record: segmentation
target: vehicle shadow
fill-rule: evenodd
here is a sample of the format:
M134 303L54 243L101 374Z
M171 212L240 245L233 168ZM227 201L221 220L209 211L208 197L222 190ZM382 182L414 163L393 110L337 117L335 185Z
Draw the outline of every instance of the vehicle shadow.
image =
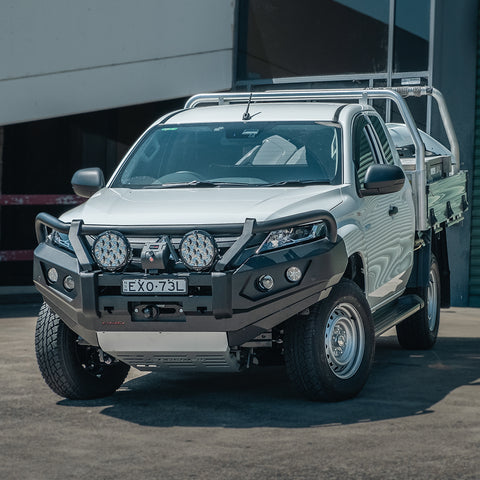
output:
M96 406L103 407L102 414L140 425L158 427L181 426L248 428L263 427L299 428L368 422L433 413L437 403L454 390L465 385L480 386L480 338L439 338L435 348L429 351L408 351L401 349L395 337L385 337L378 340L374 366L367 384L359 396L351 400L338 403L318 403L303 399L290 387L283 367L271 367L259 368L236 374L217 374L182 372L150 373L127 381L115 395L104 399L85 402L62 400L58 404L71 407Z

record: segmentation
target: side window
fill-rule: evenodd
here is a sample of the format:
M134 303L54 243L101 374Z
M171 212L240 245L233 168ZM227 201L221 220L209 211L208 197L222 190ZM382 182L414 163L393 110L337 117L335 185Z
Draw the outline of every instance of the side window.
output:
M373 148L372 141L368 129L369 124L365 118L361 115L356 121L354 125L354 146L353 150L354 154L354 163L357 179L357 189L362 189L364 186L365 173L370 165L377 163Z
M393 156L392 151L383 126L379 119L375 116L371 115L369 117L372 123L374 129L379 141L383 154L385 161L385 163L390 164L394 164Z

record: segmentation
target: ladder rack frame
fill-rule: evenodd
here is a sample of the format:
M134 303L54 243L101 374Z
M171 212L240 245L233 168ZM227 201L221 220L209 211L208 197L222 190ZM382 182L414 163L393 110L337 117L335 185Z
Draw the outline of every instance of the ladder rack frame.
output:
M414 86L410 87L401 87L354 89L295 90L281 91L257 92L217 93L199 94L192 97L186 102L185 107L187 109L214 104L220 105L224 104L270 102L301 102L358 100L360 104L366 104L370 100L391 100L396 104L405 124L411 135L415 150L416 168L412 176L412 187L415 193L417 220L417 230L422 231L428 230L430 226L429 218L427 214L427 192L425 156L425 147L422 141L415 122L405 99L411 97L431 96L436 100L452 154L452 174L456 174L459 170L460 158L459 145L447 106L443 96L439 90L429 86Z

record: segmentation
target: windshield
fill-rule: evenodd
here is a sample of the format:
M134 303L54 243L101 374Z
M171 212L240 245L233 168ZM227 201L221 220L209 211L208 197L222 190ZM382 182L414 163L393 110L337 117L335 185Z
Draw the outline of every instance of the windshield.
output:
M299 185L313 183L338 183L341 153L340 128L335 123L307 122L251 122L168 125L162 124L150 129L125 162L112 183L112 187L141 188L167 188L225 186L262 186Z

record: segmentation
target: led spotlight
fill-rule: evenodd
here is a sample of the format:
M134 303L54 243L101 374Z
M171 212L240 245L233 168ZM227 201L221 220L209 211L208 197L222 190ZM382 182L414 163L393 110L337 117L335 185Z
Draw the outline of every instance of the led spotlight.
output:
M186 233L182 240L179 248L181 257L184 264L189 268L197 271L209 269L213 264L218 252L215 240L211 235L204 231L196 230Z
M47 277L50 283L56 283L58 280L58 273L56 269L52 267L47 272Z
M70 292L70 291L74 290L75 286L75 284L74 280L72 276L69 275L65 277L63 281L63 285L65 289L66 290Z
M130 259L131 253L130 245L126 237L122 233L115 231L106 231L99 235L94 242L92 250L94 257L97 263L103 270L110 271L115 271L123 269L128 263Z
M257 287L262 291L268 291L272 289L274 285L274 281L272 276L268 275L261 275L257 280Z
M301 270L297 267L295 266L291 266L286 270L285 275L288 281L293 282L297 282L302 278L302 274Z

